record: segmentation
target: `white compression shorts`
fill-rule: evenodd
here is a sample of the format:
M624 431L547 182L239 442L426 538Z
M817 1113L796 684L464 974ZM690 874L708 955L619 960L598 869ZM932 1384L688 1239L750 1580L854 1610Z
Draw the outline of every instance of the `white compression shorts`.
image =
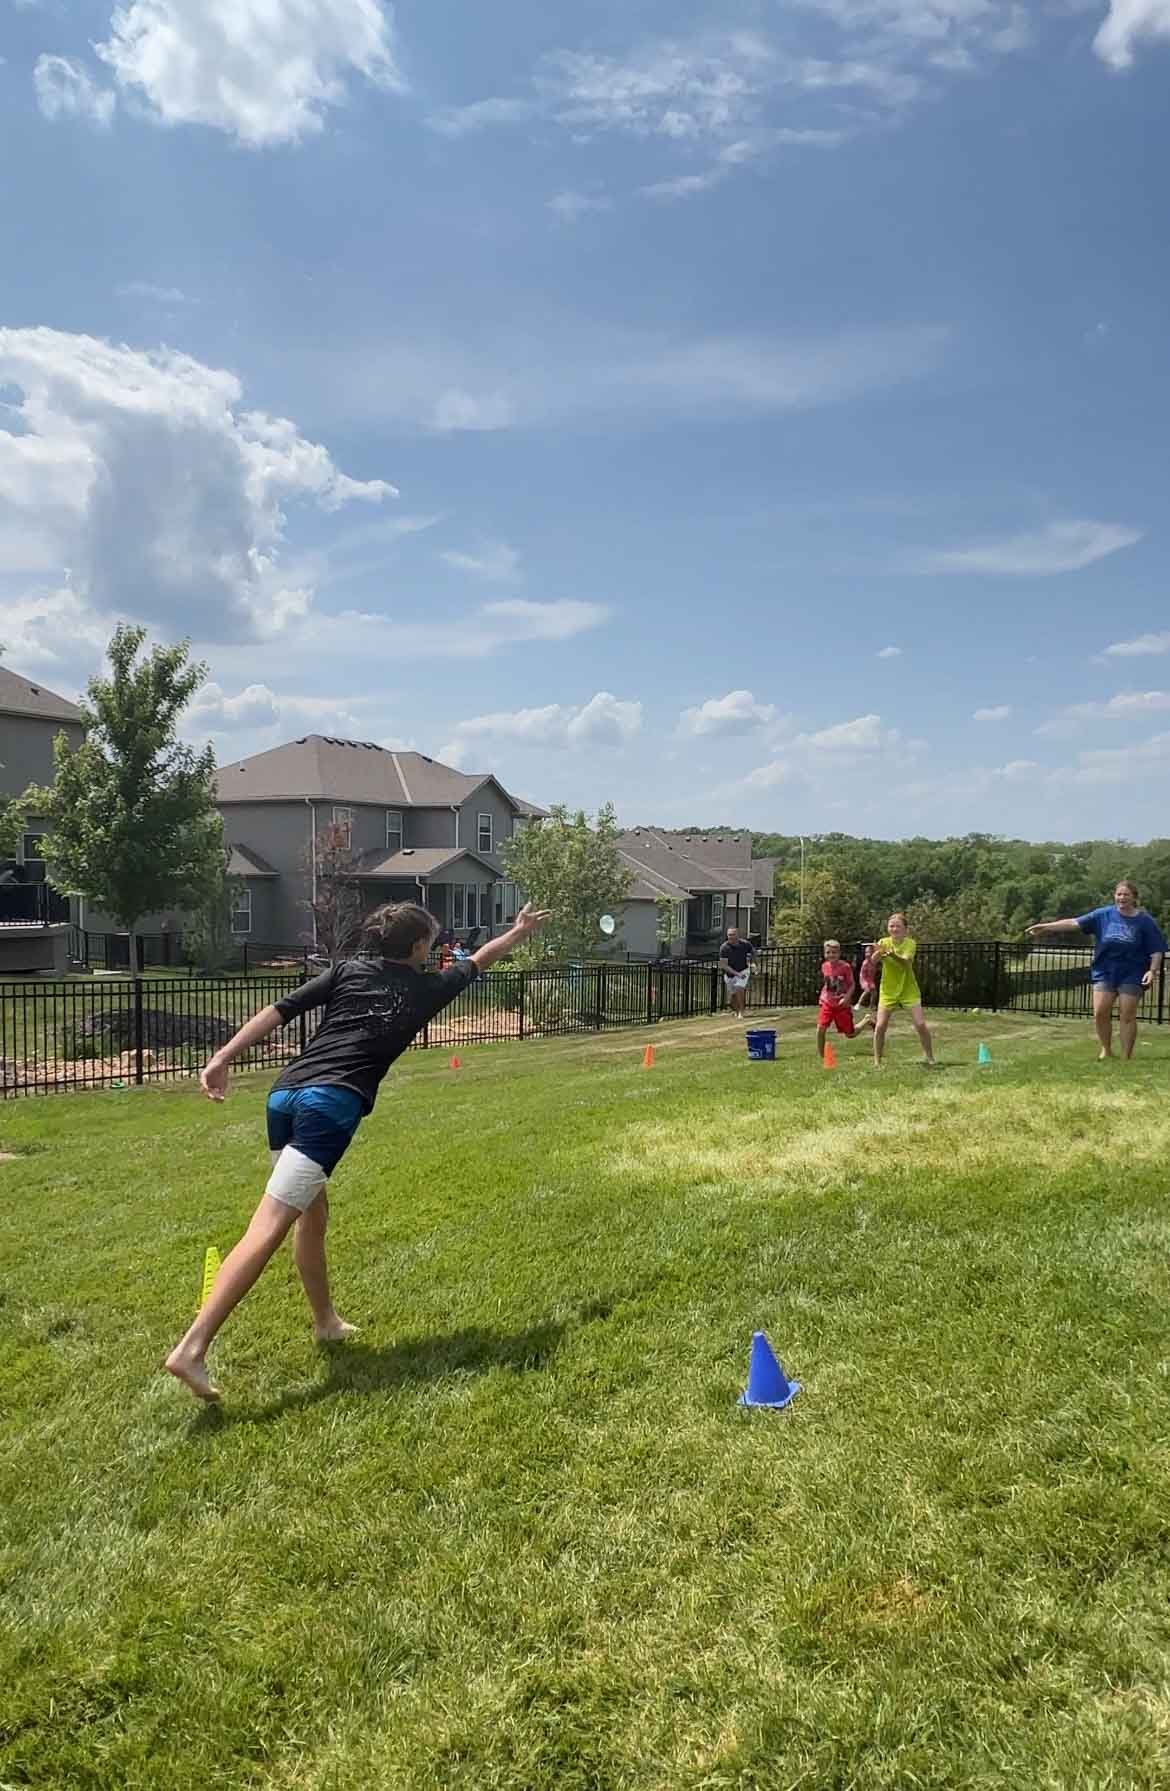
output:
M287 1145L280 1151L271 1153L273 1169L265 1191L271 1197L302 1212L306 1211L326 1187L327 1177L322 1166L293 1146Z

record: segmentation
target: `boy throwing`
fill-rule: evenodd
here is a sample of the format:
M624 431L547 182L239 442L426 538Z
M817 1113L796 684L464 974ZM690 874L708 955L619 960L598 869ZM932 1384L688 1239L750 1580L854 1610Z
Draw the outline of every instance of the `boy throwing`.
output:
M390 903L376 910L365 922L362 955L339 963L254 1016L207 1063L199 1081L209 1099L224 1101L231 1061L296 1017L317 1009L325 1010L315 1033L301 1055L283 1069L268 1099L267 1130L274 1169L244 1236L224 1260L208 1298L191 1327L167 1357L164 1367L201 1400L221 1398L206 1372L205 1353L226 1319L254 1284L290 1230L294 1230L294 1258L312 1313L317 1340L337 1342L354 1333L332 1304L326 1264L327 1181L374 1102L382 1079L424 1026L494 962L532 934L549 916L526 905L509 932L483 946L466 961L434 974L424 968L438 928L432 916L414 903Z
M825 940L824 945L825 960L822 964L823 987L820 994L816 1040L818 1055L823 1059L827 1032L833 1025L845 1038L852 1038L855 1032L853 1014L850 999L854 985L853 967L841 956L841 944L835 940Z

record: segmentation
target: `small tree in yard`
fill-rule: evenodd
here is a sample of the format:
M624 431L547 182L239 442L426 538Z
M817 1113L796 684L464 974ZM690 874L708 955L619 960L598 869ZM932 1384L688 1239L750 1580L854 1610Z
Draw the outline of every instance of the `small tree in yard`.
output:
M305 905L309 910L312 926L307 936L309 942L317 951L333 960L355 945L363 905L361 889L356 876L358 861L351 849L348 832L345 826L334 824L317 836L315 859L309 860L312 894Z
M81 709L87 737L75 751L62 733L54 741L56 776L53 786L21 799L51 824L46 853L50 882L64 893L78 895L111 913L130 934L130 965L138 974L138 925L143 916L160 909L198 907L223 851L222 823L213 800L214 754L209 744L201 753L177 740L177 726L187 705L206 679L206 667L189 663L189 643L155 647L140 661L146 630L121 624L109 644L110 677L92 679Z
M502 848L509 877L517 882L532 905L552 912L543 933L545 949L537 955L561 959L597 957L601 945L600 916L620 906L627 897L632 880L616 846L619 833L614 808L608 804L600 810L593 825L582 810L570 815L565 806L554 807L546 821L530 826Z
M237 941L231 927L231 919L237 896L243 886L242 880L228 875L227 866L230 859L230 848L224 847L210 871L208 883L201 899L186 919L184 927L184 951L192 963L207 971L218 971L229 963L236 949Z

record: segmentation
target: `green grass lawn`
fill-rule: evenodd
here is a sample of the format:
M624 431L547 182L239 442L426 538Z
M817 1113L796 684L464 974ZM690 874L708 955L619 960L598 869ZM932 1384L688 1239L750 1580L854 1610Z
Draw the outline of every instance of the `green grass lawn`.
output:
M195 1309L205 1246L232 1244L264 1183L263 1079L244 1079L221 1110L182 1086L11 1101L0 1112L0 1338L0 1785L87 1791L372 1791L700 1791L1150 1787L1170 1785L1170 1220L1166 1200L1170 1039L1144 1032L1134 1065L1097 1065L1085 1025L998 1016L939 1019L942 1072L922 1073L909 1026L896 1023L880 1077L861 1046L842 1046L838 1072L817 1068L808 1015L784 1017L779 1062L753 1065L727 1020L463 1052L463 1070L420 1052L395 1073L336 1179L331 1253L338 1307L363 1328L354 1345L316 1350L290 1260L281 1257L214 1346L225 1407L202 1411L156 1364ZM783 1415L737 1408L754 1327L764 1327L803 1393Z

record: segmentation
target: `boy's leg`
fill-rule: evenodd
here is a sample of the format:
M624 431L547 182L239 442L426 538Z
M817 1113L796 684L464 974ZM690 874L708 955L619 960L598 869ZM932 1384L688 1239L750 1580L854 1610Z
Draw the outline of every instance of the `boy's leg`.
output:
M1119 1020L1119 1030L1122 1059L1127 1060L1132 1057L1137 1035L1137 1014L1139 998L1123 992L1118 996Z
M217 1275L210 1294L192 1326L166 1358L165 1369L184 1382L197 1397L214 1400L221 1396L210 1382L205 1365L205 1353L226 1319L254 1284L298 1217L297 1209L264 1194L243 1237L225 1259Z
M1093 989L1093 1011L1096 1034L1101 1048L1099 1055L1102 1060L1112 1056L1113 1038L1113 1010L1116 997L1115 991L1098 985Z
M931 1034L921 1004L915 1004L911 1010L911 1019L924 1050L925 1060L928 1065L933 1065L934 1061Z
M330 1293L325 1250L325 1240L328 1222L328 1193L323 1189L314 1202L297 1217L294 1235L293 1253L296 1266L312 1311L315 1335L318 1341L340 1341L356 1332L356 1327L343 1320L333 1306Z
M818 1022L816 1037L816 1042L818 1054L823 1059L827 1028L823 1023Z
M888 1029L892 1009L879 1007L878 1015L874 1030L874 1058L875 1066L880 1067L882 1060L886 1033Z

